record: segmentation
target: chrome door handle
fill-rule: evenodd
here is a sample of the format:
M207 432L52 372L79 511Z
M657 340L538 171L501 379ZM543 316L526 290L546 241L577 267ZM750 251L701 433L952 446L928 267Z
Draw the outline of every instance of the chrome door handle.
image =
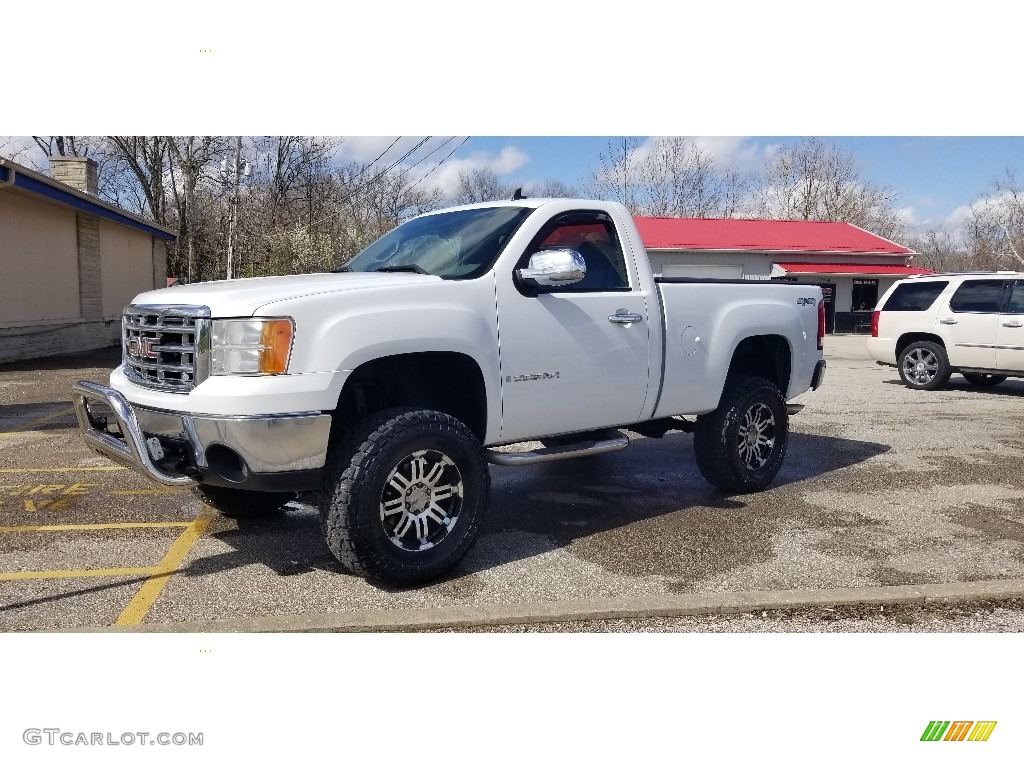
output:
M1002 324L1004 327L1013 328L1019 328L1023 326L1022 322L1018 321L1009 321Z
M618 309L615 314L609 316L608 320L613 323L624 324L629 324L643 321L643 316L639 314L627 312L625 309Z
M940 324L951 325L957 324L958 321L954 318L944 318L939 320Z

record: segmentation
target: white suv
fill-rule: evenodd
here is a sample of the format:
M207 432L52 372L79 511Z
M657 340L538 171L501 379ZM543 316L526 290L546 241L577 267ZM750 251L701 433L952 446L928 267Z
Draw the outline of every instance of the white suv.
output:
M897 367L904 383L910 388L932 390L944 386L953 372L960 373L971 384L980 387L996 386L1010 376L1024 378L1024 272L979 272L970 273L929 274L897 281L882 298L873 314L868 351L879 364Z

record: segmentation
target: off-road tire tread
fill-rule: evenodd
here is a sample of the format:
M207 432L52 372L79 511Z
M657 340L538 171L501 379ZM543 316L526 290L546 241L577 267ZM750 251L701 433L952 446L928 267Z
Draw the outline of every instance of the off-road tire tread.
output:
M727 379L717 410L698 418L694 434L694 447L697 466L704 478L714 486L731 493L748 493L762 490L773 480L784 460L789 438L788 415L783 395L776 385L768 379L750 376L734 376ZM762 391L765 396L777 400L775 409L777 451L765 468L753 473L740 465L730 433L751 403L751 398Z
M340 435L328 452L320 501L321 529L332 553L346 571L387 585L402 586L421 583L433 579L462 559L476 538L489 497L490 478L483 452L478 440L466 426L452 416L438 411L392 408L371 414ZM458 467L463 474L474 469L482 473L482 493L474 510L471 503L459 515L469 515L470 523L458 547L440 563L426 568L397 563L373 546L369 526L379 524L374 514L362 515L357 512L363 504L377 505L378 501L368 483L375 464L412 430L423 424L462 443L477 467Z

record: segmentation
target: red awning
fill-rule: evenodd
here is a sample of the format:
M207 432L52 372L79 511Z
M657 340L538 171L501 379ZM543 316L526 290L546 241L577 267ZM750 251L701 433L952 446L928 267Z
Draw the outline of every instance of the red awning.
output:
M931 270L915 267L886 264L834 264L812 263L786 263L778 262L773 265L772 276L777 277L788 274L868 275L905 277L915 275L930 274Z

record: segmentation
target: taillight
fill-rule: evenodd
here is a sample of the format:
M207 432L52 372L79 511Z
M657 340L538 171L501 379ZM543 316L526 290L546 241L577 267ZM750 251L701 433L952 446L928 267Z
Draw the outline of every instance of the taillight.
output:
M874 310L872 315L871 324L871 337L877 338L879 333L880 310Z
M823 350L823 341L826 330L826 322L825 305L824 300L821 300L818 305L818 324L817 347L818 350Z

